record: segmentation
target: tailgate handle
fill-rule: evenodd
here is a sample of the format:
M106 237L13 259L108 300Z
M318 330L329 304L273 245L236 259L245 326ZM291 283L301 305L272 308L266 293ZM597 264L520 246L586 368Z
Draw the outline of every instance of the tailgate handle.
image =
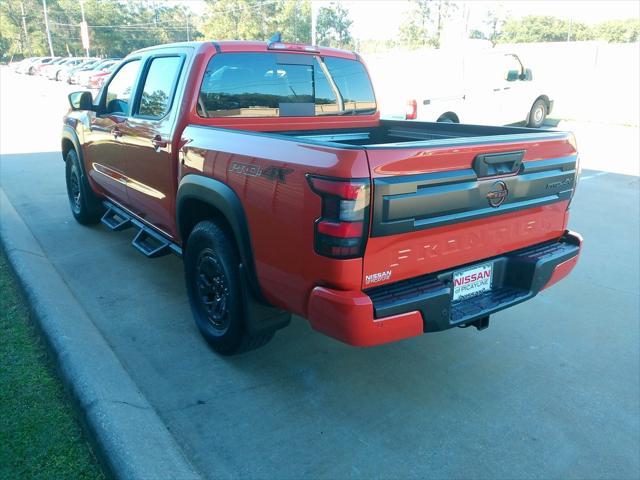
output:
M525 150L520 150L511 152L484 154L477 155L473 162L473 168L479 178L488 177L518 173L520 169L525 152Z

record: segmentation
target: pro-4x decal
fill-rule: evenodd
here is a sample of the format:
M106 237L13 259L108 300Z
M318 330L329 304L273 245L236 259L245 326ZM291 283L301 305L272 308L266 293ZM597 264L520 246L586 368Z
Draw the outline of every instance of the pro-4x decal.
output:
M232 162L229 168L229 171L235 173L248 176L257 177L263 177L279 183L286 183L286 176L293 172L294 170L289 168L272 166L262 169L259 165L236 162Z

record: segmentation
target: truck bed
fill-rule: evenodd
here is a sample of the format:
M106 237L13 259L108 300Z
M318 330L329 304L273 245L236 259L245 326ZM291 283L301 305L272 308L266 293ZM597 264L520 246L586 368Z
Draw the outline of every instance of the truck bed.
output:
M292 137L307 142L323 144L328 146L376 148L408 147L428 141L430 146L462 144L473 142L478 143L478 137L490 137L485 140L494 142L518 140L523 140L530 136L546 137L558 135L560 132L519 127L490 126L447 123L413 122L386 120L381 120L379 126L366 128L353 129L315 130L277 132L281 135Z

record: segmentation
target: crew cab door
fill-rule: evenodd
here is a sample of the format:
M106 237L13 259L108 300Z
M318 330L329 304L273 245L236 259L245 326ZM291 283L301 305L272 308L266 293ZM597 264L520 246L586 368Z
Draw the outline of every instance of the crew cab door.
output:
M87 160L92 163L88 166L89 175L105 192L108 196L120 203L127 204L125 157L122 150L121 139L123 133L122 128L129 114L135 86L141 63L139 59L134 59L123 64L115 73L101 94L97 114L91 117L89 131L85 133L85 142L84 149Z
M185 60L185 55L180 53L170 54L152 55L145 60L137 95L137 99L132 109L132 113L121 126L122 134L122 147L127 160L127 192L129 209L141 218L173 237L175 233L175 212L174 199L177 188L177 164L176 147L172 138L179 102L174 98Z

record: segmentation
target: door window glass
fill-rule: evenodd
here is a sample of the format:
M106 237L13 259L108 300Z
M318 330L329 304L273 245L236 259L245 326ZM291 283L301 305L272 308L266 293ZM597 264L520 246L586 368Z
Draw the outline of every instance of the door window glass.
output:
M118 71L110 82L107 89L106 96L106 109L107 113L128 114L129 109L129 105L135 84L140 64L140 60L134 60L127 63L121 68Z
M169 111L173 97L173 91L176 80L180 72L182 64L182 57L162 57L154 58L151 63L145 80L138 113L143 116L158 118L162 118Z
M522 72L522 68L520 63L516 57L512 55L504 55L502 59L502 67L503 79L507 81L515 81L519 79Z

